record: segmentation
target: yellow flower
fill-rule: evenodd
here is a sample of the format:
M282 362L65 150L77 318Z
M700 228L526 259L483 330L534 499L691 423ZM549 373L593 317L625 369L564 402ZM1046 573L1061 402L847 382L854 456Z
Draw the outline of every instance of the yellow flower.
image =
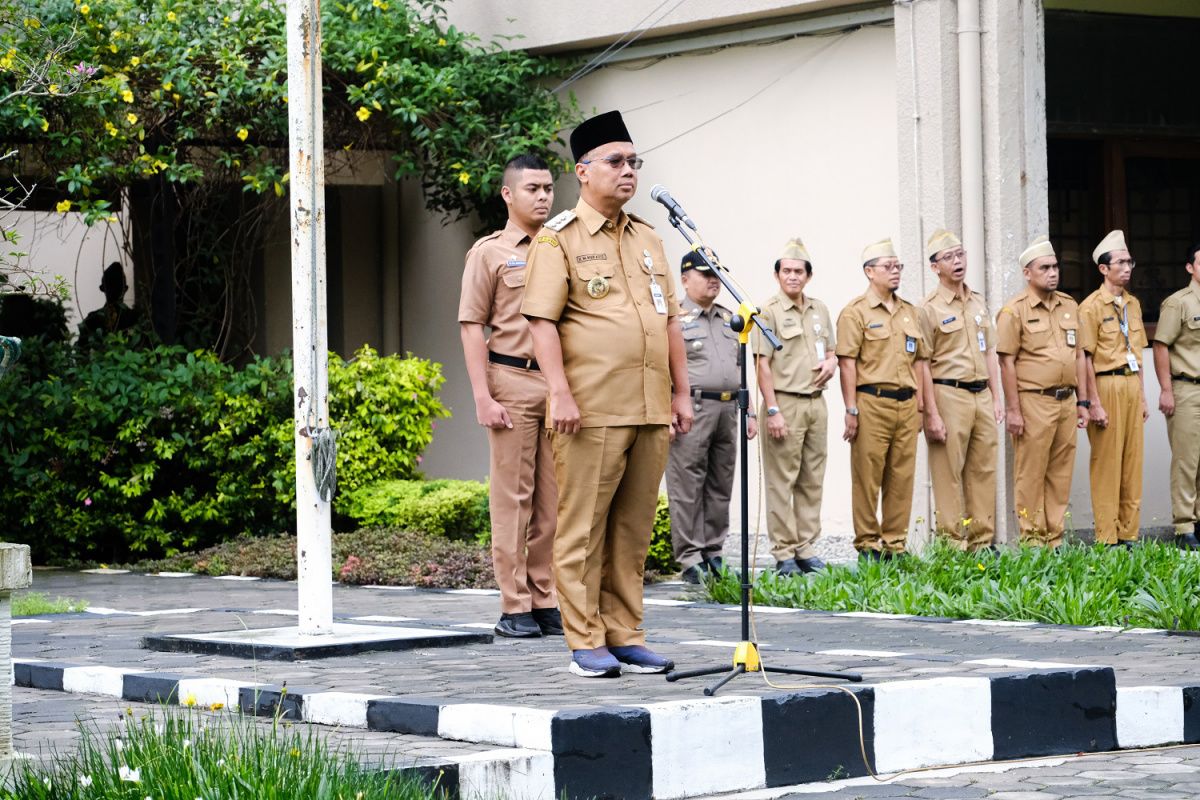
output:
M293 758L297 758L301 755L300 750L296 748L291 748L290 754Z
M163 82L162 87L164 91L170 91L173 87L173 82L168 80Z
M134 55L130 60L130 66L136 67L140 65L140 58Z
M53 83L48 85L48 92L52 95L59 93L59 85Z
M36 18L32 17L28 17L23 20L24 27L33 29L37 29L41 27L41 22Z
M389 4L383 0L372 0L372 5L376 8L383 10L387 10L389 8Z
M166 17L168 22L173 23L177 21L177 16L174 11L169 11Z
M356 117L362 122L366 122L371 115L371 110L364 106L360 106L356 113Z
M221 702L216 702L210 705L210 709L213 711L218 711L224 708L225 704Z
M977 568L981 571L986 571L985 565L981 563L977 563Z
M56 210L60 213L64 213L68 212L71 208L72 204L70 200L63 200L56 204Z
M114 43L110 43L109 48L110 52L115 53L117 53L119 49L117 45Z
M246 128L242 127L237 130L236 136L239 140L244 142L248 137L249 133Z
M137 115L129 112L126 116L127 123L131 125L135 125L138 121Z
M109 135L114 137L118 134L118 130L114 124L110 121L105 121L105 129L109 134Z
M48 131L49 127L49 123L47 119L43 119L40 127L43 132Z
M0 57L0 71L11 69L15 59L16 53L16 49L9 49L7 53L2 57Z
M465 171L461 171L458 175L458 179L461 183L465 185L469 183L470 179L469 173Z
M182 705L189 708L195 707L197 704L197 699L194 694L187 694L182 701Z
M448 44L445 38L439 38L437 42L438 47L444 47Z
M132 103L134 99L133 94L131 90L127 88L121 92L121 99L126 103Z
M80 5L79 10L81 14L87 16L90 12L90 8L88 4L84 3L85 4Z

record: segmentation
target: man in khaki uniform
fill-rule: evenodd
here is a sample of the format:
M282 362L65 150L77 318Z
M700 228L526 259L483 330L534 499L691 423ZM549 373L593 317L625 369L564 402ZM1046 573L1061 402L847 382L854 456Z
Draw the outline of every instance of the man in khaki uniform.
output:
M861 556L875 559L899 557L905 553L914 484L917 435L920 424L920 386L917 376L918 362L928 358L928 349L921 332L918 310L896 294L903 268L889 238L866 247L862 254L863 268L869 283L868 290L843 309L837 322L836 351L839 360L841 387L846 408L844 439L851 443L852 509L855 533L854 546ZM882 523L877 514L882 488Z
M1059 280L1058 262L1047 236L1037 237L1018 259L1028 288L1008 302L997 315L997 349L1005 397L1007 429L1014 439L1014 503L1024 544L1056 546L1061 544L1073 470L1077 427L1084 427L1088 419L1084 358L1080 345L1078 304L1068 295L1056 291Z
M1142 352L1148 345L1139 301L1127 289L1135 263L1125 243L1122 230L1111 231L1095 249L1092 256L1104 278L1103 285L1080 304L1080 344L1085 353L1090 423L1087 430L1090 443L1090 483L1096 542L1131 547L1138 537L1142 491L1144 423L1148 416L1143 387Z
M621 209L635 194L641 164L619 112L613 111L583 121L569 138L581 187L579 204L548 222L531 245L526 289L521 311L530 321L536 356L547 382L559 500L554 562L567 645L572 651L571 672L586 677L613 677L622 672L666 672L673 664L644 647L642 576L672 429L681 435L690 429L693 413L677 302L662 243L649 224Z
M921 310L922 331L931 352L924 371L924 425L936 506L935 529L961 549L974 551L991 546L995 528L996 485L995 480L999 424L1004 420L992 323L983 296L965 286L967 256L959 239L949 231L937 230L926 243L926 255L940 286L927 296Z
M682 568L682 578L689 583L699 583L705 573L718 574L723 566L722 552L729 528L729 506L737 454L738 427L736 394L739 387L738 356L738 335L731 327L732 312L714 302L722 290L720 280L694 251L687 252L681 261L681 279L685 296L681 302L680 325L686 353L694 414L692 427L687 436L678 437L671 443L666 472L673 555ZM756 421L748 418L747 438L755 438Z
M487 429L490 448L490 493L493 567L501 595L502 615L494 630L498 635L521 638L562 633L552 567L557 496L550 443L544 432L546 385L536 364L528 322L520 313L526 270L526 255L531 239L548 218L553 199L553 179L545 162L534 155L517 156L506 165L501 193L510 217L504 228L479 240L466 256L459 310L462 343L479 424ZM485 340L485 326L492 330Z
M1200 241L1189 250L1185 267L1190 277L1187 287L1171 295L1162 304L1153 344L1155 370L1160 387L1159 408L1166 417L1171 451L1171 502L1176 541L1182 549L1200 549L1197 533L1200 529L1200 401Z
M803 293L812 275L811 257L799 238L791 239L773 266L780 291L762 308L761 319L776 333L784 348L776 353L758 333L754 336L759 388L763 399L761 412L768 434L761 443L767 499L768 530L778 573L785 575L813 572L826 567L813 547L820 534L820 516L827 449L827 407L822 393L836 369L835 336L828 309L822 302Z

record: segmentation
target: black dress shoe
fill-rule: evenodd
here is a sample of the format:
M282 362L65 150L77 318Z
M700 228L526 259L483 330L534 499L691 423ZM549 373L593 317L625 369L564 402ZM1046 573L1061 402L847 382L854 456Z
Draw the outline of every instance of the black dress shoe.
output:
M826 568L826 563L818 557L809 558L805 559L797 557L795 562L801 571L805 573L812 573Z
M878 550L870 549L859 551L859 560L876 561L881 561L885 558L883 552Z
M724 568L723 558L720 556L714 556L716 557L706 558L703 564L709 573L715 575L719 575Z
M1200 541L1194 533L1186 533L1175 536L1175 540L1178 547L1184 550L1200 550Z
M502 614L493 631L500 636L510 638L536 638L542 636L541 628L535 620L532 613L526 612L518 614Z
M531 613L533 619L543 636L559 636L564 635L564 631L560 612L558 608L554 607L548 608L534 608Z
M697 564L687 568L681 572L681 578L685 583L692 584L698 584L702 583L704 576L704 571L701 565Z
M882 554L882 559L889 561L903 561L909 557L909 553L905 551L884 551Z
M803 574L801 569L794 559L789 559L785 561L780 561L776 563L776 570L779 575L786 577Z

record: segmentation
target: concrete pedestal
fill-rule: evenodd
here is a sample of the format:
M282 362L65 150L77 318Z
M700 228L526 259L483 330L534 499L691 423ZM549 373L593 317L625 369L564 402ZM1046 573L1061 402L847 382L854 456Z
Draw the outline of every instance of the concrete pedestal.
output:
M345 656L367 651L400 650L489 643L494 639L490 633L451 631L434 629L335 623L330 634L303 635L297 627L240 630L202 634L151 635L143 638L142 643L149 650L200 653L269 660L287 661Z
M11 778L13 763L20 758L14 752L12 744L12 685L8 678L12 673L11 632L11 593L15 590L29 587L32 582L30 548L26 545L0 543L0 675L6 676L0 682L0 783L7 783Z

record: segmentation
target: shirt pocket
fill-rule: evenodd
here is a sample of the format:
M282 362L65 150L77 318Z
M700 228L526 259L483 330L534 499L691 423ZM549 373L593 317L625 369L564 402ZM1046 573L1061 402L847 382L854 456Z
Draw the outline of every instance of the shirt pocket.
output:
M1145 330L1143 321L1140 315L1129 317L1129 333L1130 345L1135 351L1143 349L1148 346L1148 341Z
M1059 319L1059 326L1062 332L1062 345L1074 349L1078 344L1078 336L1077 321L1072 319L1064 319Z
M502 280L505 286L510 288L517 289L524 287L526 282L526 268L512 268L505 271L502 275Z
M575 296L581 308L590 309L611 305L617 302L619 291L613 278L615 274L615 265L603 260L597 260L575 265L574 271L578 286Z
M919 326L914 323L907 323L902 326L902 330L904 334L903 351L904 355L911 361L915 360L919 350L922 336Z
M939 322L938 329L941 334L953 334L964 329L965 322L963 318L959 316L955 316L950 318L946 318Z

